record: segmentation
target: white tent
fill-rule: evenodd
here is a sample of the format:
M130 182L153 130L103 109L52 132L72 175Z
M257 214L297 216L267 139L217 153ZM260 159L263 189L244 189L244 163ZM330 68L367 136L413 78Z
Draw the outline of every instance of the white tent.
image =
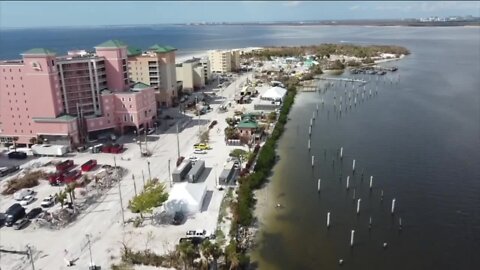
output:
M168 199L164 205L166 211L172 214L177 211L181 211L185 213L195 213L200 212L206 194L207 188L206 183L194 183L182 182L174 185L170 191Z
M280 99L282 102L284 98L287 92L288 91L284 88L280 87L273 87L269 89L260 97L265 100L279 101Z

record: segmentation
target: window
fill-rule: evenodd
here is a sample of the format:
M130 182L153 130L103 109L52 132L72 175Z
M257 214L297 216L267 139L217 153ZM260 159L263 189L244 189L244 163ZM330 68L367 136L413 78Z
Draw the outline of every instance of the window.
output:
M145 111L144 113L145 115L146 118L148 114L146 110Z
M51 60L51 65L54 66L55 65L54 60Z
M31 129L30 132L31 135L33 133Z
M130 99L129 97L129 101L132 101L131 97Z
M127 115L124 115L124 122L127 122Z
M129 105L129 108L132 108L132 105Z
M126 100L122 97L122 99L120 100L124 101Z
M134 120L134 119L133 115L130 116L132 123Z
M22 76L20 76L20 80L23 80ZM20 73L20 70L19 71ZM23 87L23 86L22 85L22 87Z

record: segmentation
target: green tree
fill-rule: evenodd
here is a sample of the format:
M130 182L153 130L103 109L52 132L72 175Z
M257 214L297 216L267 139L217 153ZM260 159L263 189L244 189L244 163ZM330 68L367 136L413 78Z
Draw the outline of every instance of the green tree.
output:
M129 202L129 208L133 211L131 212L140 213L141 218L143 219L143 213L153 213L153 208L161 206L168 198L168 194L165 189L166 189L164 184L153 180L149 180L145 187L144 191L136 196L131 200Z
M67 192L65 191L61 191L55 194L56 199L60 204L62 209L64 205L67 198Z
M177 250L180 256L180 257L184 263L184 269L188 269L190 267L189 266L193 265L193 261L195 257L196 252L194 247L192 243L188 241L184 241L186 242L182 242L178 245L177 246Z
M246 151L242 149L235 149L230 152L230 157L232 157L236 158L240 161L240 165L241 164L248 159L249 153Z
M70 199L70 202L72 203L72 207L74 205L75 193L75 188L77 187L77 183L75 182L71 182L65 187L65 191L64 192L69 195ZM73 207L74 213L75 211L75 207Z
M232 270L237 269L238 269L240 261L239 260L239 255L236 249L236 245L234 241L231 241L227 247L225 249L225 253L227 264L228 269Z
M230 127L225 128L225 137L228 139L233 139L237 138L237 133L234 127L228 126Z
M272 122L276 120L277 114L275 111L273 111L269 113L268 116L268 120Z
M37 138L35 137L33 137L29 139L30 144L32 144L32 145L37 143Z

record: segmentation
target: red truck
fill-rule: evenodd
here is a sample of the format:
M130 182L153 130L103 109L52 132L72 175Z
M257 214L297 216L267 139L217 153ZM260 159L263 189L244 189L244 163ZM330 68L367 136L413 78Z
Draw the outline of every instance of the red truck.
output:
M67 171L72 167L74 166L73 160L66 160L56 165L56 168L58 172L63 172Z
M57 173L50 174L48 179L50 184L53 186L57 186L64 182L64 177L63 173L59 172L55 172Z
M110 153L112 153L117 154L122 152L123 150L123 144L115 144L113 145L112 145L110 149Z
M69 183L73 182L77 179L82 175L80 170L73 170L65 174L65 183Z
M82 165L81 164L81 169L84 173L85 172L89 171L96 167L97 163L97 161L93 159L90 160L86 162Z

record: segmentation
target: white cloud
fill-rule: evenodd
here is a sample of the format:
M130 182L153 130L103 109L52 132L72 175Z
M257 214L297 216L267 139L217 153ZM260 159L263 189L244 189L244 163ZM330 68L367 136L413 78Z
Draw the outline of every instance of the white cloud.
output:
M282 4L285 6L292 7L297 6L301 4L301 1L289 1Z

